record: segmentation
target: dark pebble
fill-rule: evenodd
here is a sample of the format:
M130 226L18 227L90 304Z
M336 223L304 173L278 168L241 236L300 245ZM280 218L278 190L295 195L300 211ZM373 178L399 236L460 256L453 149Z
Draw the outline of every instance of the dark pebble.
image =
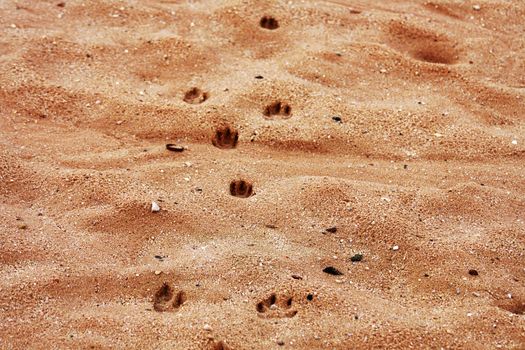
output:
M178 146L174 144L166 144L166 149L170 151L177 152L182 152L184 151L184 147L182 146Z
M309 293L307 296L307 300L309 301L312 301L313 299L313 294Z
M336 233L337 231L337 227L334 226L334 227L327 228L326 231L327 232L332 233Z
M351 261L353 262L357 262L362 261L363 257L363 255L361 254L355 254L355 255L351 257Z
M325 268L324 267L323 272L324 272L331 275L343 275L343 273L336 268L332 266L329 266Z
M472 276L478 276L478 271L474 269L471 269L467 272Z
M333 116L332 119L334 121L340 123L342 123L342 121L341 117L337 116Z
M256 79L263 79L263 76L259 75L255 76Z
M291 277L294 279L301 280L304 278L301 276L296 274L292 274Z

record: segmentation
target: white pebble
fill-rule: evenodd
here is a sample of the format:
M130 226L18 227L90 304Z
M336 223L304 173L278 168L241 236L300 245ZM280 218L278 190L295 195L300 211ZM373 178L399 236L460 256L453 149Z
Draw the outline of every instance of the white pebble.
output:
M157 203L153 201L151 207L151 211L154 212L158 212L160 211L160 207Z
M510 142L514 145L517 145L518 141L517 143L517 140L513 140Z
M472 8L477 11L479 11L481 9L480 5L476 5L478 4L474 5L473 4Z
M208 324L205 324L203 328L205 331L212 331L212 327Z
M399 250L399 246L396 245L392 247L392 250L395 251Z

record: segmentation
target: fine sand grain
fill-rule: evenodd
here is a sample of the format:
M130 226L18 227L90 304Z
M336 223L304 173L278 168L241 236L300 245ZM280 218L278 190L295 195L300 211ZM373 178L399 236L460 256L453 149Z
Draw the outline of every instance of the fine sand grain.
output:
M248 0L65 0L0 0L0 349L412 349L525 349L525 0L392 0L270 1Z

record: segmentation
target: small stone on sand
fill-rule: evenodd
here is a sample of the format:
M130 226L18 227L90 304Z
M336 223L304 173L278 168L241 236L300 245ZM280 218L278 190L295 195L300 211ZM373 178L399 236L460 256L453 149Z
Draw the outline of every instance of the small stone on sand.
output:
M337 227L333 226L333 227L328 228L327 227L326 232L331 233L336 233L337 231Z
M336 268L332 266L329 266L325 268L324 267L323 272L324 272L328 274L335 275L343 275L343 273Z
M166 149L173 152L183 152L185 149L186 148L182 146L178 146L174 144L166 144Z
M151 205L151 211L154 212L158 212L160 211L160 207L154 200Z
M357 262L362 261L363 257L363 255L361 254L356 254L352 256L351 259L352 262Z

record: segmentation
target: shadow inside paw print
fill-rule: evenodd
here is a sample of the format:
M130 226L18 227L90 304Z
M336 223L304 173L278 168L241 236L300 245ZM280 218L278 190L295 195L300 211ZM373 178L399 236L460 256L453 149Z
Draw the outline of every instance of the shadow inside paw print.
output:
M276 294L272 293L269 297L263 300L256 304L256 309L260 317L267 318L289 318L295 316L298 310L292 309L293 297L284 297L278 298Z
M269 16L264 16L260 19L259 23L261 27L266 29L273 30L279 28L279 24L277 20L273 17Z
M291 107L287 103L279 101L274 102L274 103L267 105L263 111L263 114L266 119L287 119L291 117Z
M231 350L231 349L226 343L222 341L217 341L219 342L213 343L212 348L212 350Z
M230 194L233 196L243 198L247 198L253 195L253 187L251 183L247 181L243 180L235 180L230 183Z
M205 92L198 88L197 87L193 87L185 93L183 99L186 103L193 104L198 104L202 103L207 100L209 96L207 92Z
M215 147L223 149L232 149L236 147L238 141L239 135L238 131L233 128L229 126L222 126L217 129L214 134L212 138L212 143Z
M154 299L154 310L160 312L169 311L173 311L179 308L186 300L186 295L184 291L180 291L175 294L173 288L169 284L165 282L159 289L155 294Z

